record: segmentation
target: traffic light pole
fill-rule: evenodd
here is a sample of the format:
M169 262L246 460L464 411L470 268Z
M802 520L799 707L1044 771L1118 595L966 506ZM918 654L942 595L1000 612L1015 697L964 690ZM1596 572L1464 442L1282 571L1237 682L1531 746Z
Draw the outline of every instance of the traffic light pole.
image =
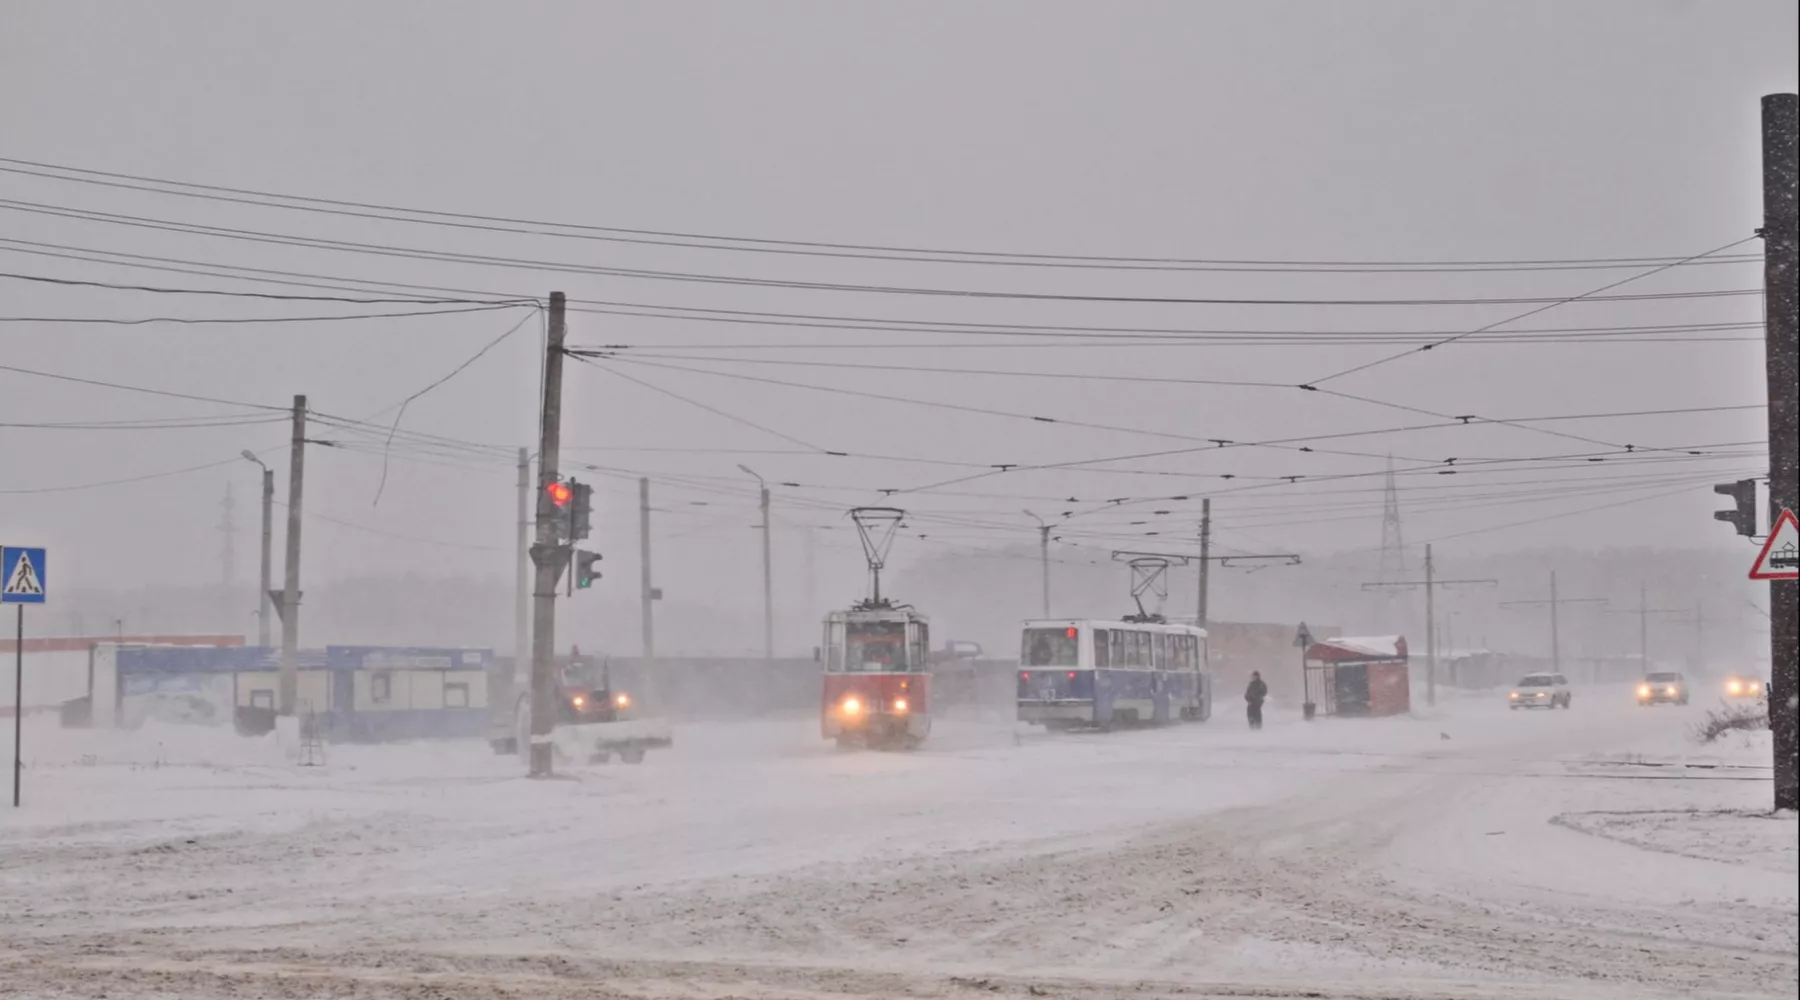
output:
M1800 168L1796 153L1798 96L1789 92L1762 98L1765 289L1767 406L1771 526L1781 511L1800 508L1800 485L1797 480L1800 444L1797 428L1800 405L1796 388L1797 368L1797 258L1800 254L1800 218L1796 205ZM1771 634L1770 719L1772 732L1775 809L1800 809L1800 718L1800 647L1796 647L1800 616L1797 599L1800 583L1794 580L1770 581Z
M571 551L558 536L559 516L549 488L559 480L560 426L565 329L565 295L554 291L550 296L540 427L539 464L537 491L536 542L529 551L536 568L533 595L530 722L528 757L530 778L547 778L553 774L552 736L556 713L557 680L554 659L556 586Z

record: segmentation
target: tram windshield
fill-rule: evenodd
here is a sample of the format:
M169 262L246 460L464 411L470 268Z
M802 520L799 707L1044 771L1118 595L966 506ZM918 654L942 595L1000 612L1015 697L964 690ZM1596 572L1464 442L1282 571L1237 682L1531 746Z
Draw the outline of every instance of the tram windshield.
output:
M844 669L850 672L884 672L903 671L907 669L906 625L902 622L865 622L851 624L846 632Z
M1024 631L1022 650L1023 665L1030 667L1078 667L1080 660L1079 630L1073 627L1029 628Z

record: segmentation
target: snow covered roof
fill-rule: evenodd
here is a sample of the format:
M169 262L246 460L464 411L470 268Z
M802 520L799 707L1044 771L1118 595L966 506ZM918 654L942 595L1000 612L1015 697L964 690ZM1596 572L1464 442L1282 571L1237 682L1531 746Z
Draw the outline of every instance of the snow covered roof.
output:
M1307 658L1337 661L1378 660L1405 660L1408 656L1406 640L1400 635L1369 637L1340 637L1319 641L1307 650Z

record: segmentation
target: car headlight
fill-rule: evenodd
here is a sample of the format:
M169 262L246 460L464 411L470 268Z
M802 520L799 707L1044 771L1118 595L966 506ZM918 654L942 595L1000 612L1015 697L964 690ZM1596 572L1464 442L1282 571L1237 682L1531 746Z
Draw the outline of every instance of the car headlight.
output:
M1651 688L1647 685L1641 685L1638 690L1639 697L1649 697L1652 693Z
M1516 700L1520 698L1519 692L1515 691L1509 693L1509 699Z
M1741 682L1735 681L1730 681L1727 686L1728 693L1733 694L1739 694L1743 692L1743 686Z
M853 696L845 698L842 704L842 711L844 715L851 716L860 714L862 707L860 700Z
M906 713L909 709L909 705L906 699L902 698L898 698L893 701L892 706L894 712L900 714Z
M1667 688L1665 693L1672 696L1678 694L1678 690L1675 686L1671 686Z

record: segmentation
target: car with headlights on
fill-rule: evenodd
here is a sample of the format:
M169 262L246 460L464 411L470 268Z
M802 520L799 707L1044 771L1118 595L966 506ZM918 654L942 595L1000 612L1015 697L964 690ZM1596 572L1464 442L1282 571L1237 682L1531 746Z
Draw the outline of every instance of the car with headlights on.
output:
M1727 676L1723 681L1722 690L1725 697L1731 700L1757 700L1766 696L1766 684L1759 678L1748 674L1735 673Z
M1566 677L1560 674L1534 673L1524 677L1509 691L1508 700L1510 709L1530 708L1567 709L1571 707L1572 696Z
M1636 701L1642 708L1660 704L1685 705L1689 703L1690 695L1688 684L1682 674L1675 672L1653 672L1645 675L1636 690Z

